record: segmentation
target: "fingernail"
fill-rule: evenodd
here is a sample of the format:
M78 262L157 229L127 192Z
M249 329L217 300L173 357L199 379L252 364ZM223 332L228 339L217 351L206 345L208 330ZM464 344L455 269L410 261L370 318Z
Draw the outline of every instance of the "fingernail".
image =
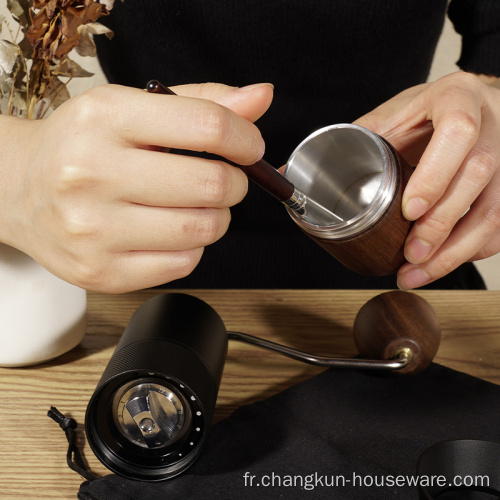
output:
M408 289L401 284L399 280L399 277L397 280L397 286L399 290L403 291L407 291L410 289Z
M425 200L421 198L412 198L407 202L403 208L403 213L407 220L415 220L422 216L422 215L426 213L429 208L429 203Z
M414 264L422 263L427 257L432 249L432 245L428 242L419 238L413 238L406 244L404 253L406 260Z
M418 267L414 267L407 271L401 276L398 279L397 284L398 288L405 291L420 287L430 282L432 280L427 273Z
M253 90L257 88L267 86L271 88L272 89L274 89L274 85L270 83L264 82L266 83L259 83L241 87L236 88L237 91L242 91L244 92Z

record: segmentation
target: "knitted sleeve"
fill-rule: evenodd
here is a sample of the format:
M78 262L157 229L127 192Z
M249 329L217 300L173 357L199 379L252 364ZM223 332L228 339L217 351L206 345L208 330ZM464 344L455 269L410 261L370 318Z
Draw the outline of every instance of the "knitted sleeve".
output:
M458 33L462 35L462 49L460 58L457 63L464 71L500 76L500 0L452 0L449 6L448 15Z

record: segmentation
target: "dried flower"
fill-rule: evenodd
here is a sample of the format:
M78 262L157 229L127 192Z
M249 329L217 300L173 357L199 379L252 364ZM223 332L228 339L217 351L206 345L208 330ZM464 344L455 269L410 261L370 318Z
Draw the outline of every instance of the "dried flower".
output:
M13 33L5 19L0 19L2 25L6 25L10 32L12 41L0 40L0 88L3 112L29 118L41 118L49 107L55 108L70 97L66 85L73 77L93 76L68 57L73 48L81 56L94 56L96 52L92 35L103 34L111 38L113 32L96 21L102 16L108 15L113 6L113 0L96 1L92 0L7 0L7 6L13 18L18 24L17 34ZM21 32L23 36L22 41L16 42ZM60 78L67 78L66 83Z

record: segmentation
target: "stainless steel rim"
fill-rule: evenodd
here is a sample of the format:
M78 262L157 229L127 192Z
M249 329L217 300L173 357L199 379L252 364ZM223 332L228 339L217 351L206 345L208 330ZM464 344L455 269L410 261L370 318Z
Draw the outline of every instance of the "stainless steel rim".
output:
M351 124L335 124L318 130L303 140L289 158L284 173L285 177L290 174L296 157L310 141L321 135L337 129L351 129L369 138L377 148L383 168L381 180L376 193L371 202L358 214L354 217L346 220L336 221L326 225L314 223L310 220L305 220L299 216L292 210L287 207L288 212L294 221L303 229L313 235L327 239L340 239L354 236L359 234L377 222L388 209L393 199L397 184L396 161L387 144L376 134L362 127ZM306 192L307 196L311 194Z

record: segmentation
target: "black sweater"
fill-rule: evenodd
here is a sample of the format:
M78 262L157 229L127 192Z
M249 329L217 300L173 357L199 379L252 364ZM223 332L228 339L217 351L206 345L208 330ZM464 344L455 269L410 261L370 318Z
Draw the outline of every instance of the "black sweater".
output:
M150 0L127 0L123 3L116 1L112 14L103 21L116 32L112 41L97 36L98 52L103 69L110 82L143 88L148 80L155 78L168 85L213 81L237 86L266 81L275 84L275 97L271 108L257 123L266 142L266 159L277 167L283 165L292 151L309 133L325 125L352 121L401 91L426 80L446 13L447 0ZM282 206L259 188L250 184L249 194L243 202L232 209L231 228L222 240L207 248L200 264L191 276L172 284L177 287L274 288L389 288L395 287L395 277L377 278L361 276L347 270L298 230ZM500 2L496 0L452 0L449 15L464 35L464 49L460 63L465 70L500 75ZM447 288L461 286L464 270L440 282L438 286Z

